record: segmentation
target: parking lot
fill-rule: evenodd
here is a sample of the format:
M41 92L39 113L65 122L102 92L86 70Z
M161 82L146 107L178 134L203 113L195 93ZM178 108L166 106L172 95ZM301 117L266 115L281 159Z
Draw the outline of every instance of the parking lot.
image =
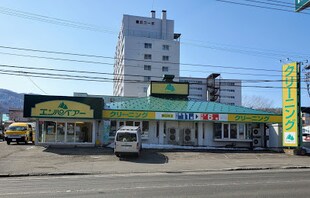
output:
M141 157L137 158L133 157L120 159L113 155L113 149L100 147L92 148L55 148L51 147L47 148L39 146L19 144L15 144L7 145L6 142L0 142L0 175L37 175L60 174L105 174L128 173L170 172L195 171L203 171L251 169L268 169L291 168L308 168L310 164L310 158L307 156L295 156L279 153L260 151L251 152L249 151L219 151L215 150L197 151L167 150L155 150L153 149L143 150Z

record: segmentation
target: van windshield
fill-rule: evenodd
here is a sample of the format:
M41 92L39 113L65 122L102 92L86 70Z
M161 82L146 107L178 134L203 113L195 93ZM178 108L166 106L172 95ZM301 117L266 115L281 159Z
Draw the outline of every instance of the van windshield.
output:
M136 134L134 133L117 133L116 141L127 142L136 142L137 140Z
M13 131L26 131L27 129L27 127L23 126L10 126L8 129L8 130Z

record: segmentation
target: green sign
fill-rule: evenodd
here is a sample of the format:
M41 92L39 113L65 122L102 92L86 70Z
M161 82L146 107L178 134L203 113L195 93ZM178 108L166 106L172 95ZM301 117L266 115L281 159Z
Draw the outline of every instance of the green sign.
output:
M301 11L306 8L310 6L310 0L295 0L295 11L297 12Z

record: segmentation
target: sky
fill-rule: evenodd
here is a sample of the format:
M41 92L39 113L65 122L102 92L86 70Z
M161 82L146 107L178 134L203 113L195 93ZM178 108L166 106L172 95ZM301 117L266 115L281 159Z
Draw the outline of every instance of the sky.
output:
M0 88L7 89L20 93L27 93L72 96L74 92L81 92L98 95L112 95L113 89L112 77L115 50L119 31L123 14L149 17L151 9L156 11L156 17L160 19L162 10L167 10L167 18L175 21L175 32L182 34L181 39L180 66L181 76L206 77L212 73L220 73L222 79L242 79L242 95L248 97L259 97L272 102L274 107L282 107L281 74L282 64L296 61L304 63L303 67L310 63L309 37L310 33L310 8L300 13L294 13L294 0L196 0L192 1L178 0L90 0L26 0L0 0ZM301 102L303 106L310 106L310 101L303 72L302 74L301 91ZM62 78L85 76L99 81L66 80ZM79 55L44 53L35 50L70 53ZM63 75L58 79L51 78L51 73ZM260 82L264 80L272 80L267 83ZM70 70L76 72L60 71L55 70ZM36 77L43 75L48 78ZM90 74L85 71L97 73Z

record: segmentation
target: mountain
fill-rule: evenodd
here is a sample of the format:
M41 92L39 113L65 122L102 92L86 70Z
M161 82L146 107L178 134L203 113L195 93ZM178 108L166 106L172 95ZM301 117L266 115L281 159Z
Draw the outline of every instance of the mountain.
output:
M9 90L4 89L0 89L0 112L3 113L8 113L9 111L9 109L22 109L23 107L24 98L24 94L20 94Z

